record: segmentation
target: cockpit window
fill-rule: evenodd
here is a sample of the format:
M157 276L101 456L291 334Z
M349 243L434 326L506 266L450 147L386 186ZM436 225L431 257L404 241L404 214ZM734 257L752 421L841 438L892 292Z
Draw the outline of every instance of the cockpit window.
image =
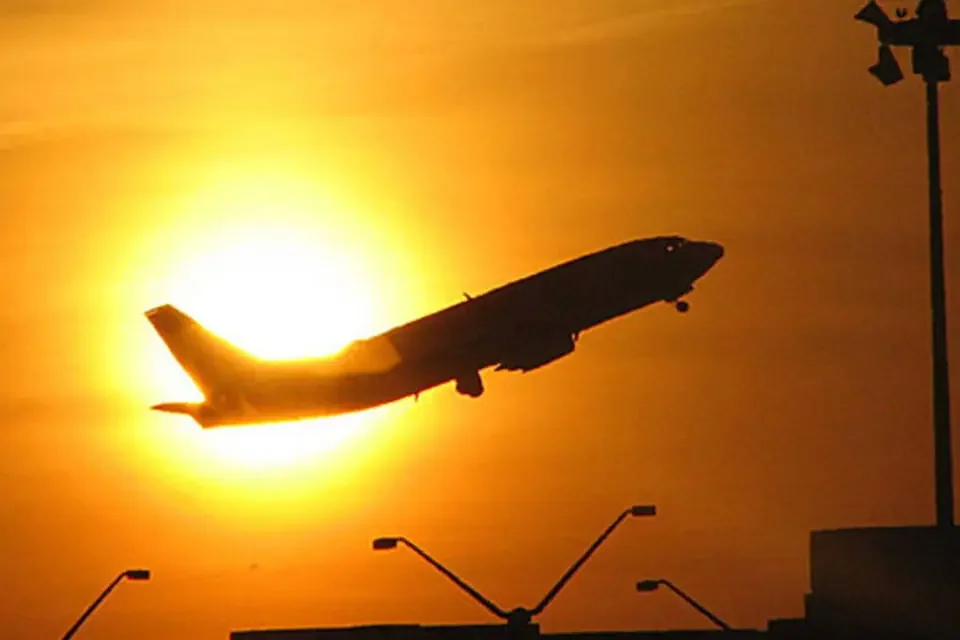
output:
M687 241L683 238L679 237L671 237L666 240L664 250L669 253L675 251Z

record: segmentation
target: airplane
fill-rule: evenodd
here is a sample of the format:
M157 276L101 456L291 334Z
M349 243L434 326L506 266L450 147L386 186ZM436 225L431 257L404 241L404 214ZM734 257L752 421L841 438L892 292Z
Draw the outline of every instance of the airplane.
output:
M460 394L476 399L485 392L480 373L485 369L530 372L573 352L582 332L646 306L665 302L686 313L690 304L683 299L724 254L722 245L671 235L628 241L569 261L476 296L465 295L466 300L369 338L355 340L333 356L298 360L265 360L246 352L200 325L195 319L168 303L151 309L144 313L171 353L205 397L203 402L168 402L151 406L152 410L189 416L203 428L285 422L360 411L398 401L450 382Z

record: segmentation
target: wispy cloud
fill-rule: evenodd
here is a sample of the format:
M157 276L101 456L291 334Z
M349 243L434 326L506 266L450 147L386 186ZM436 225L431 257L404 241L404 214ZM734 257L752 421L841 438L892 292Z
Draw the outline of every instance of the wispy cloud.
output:
M701 15L763 0L536 0L520 3L510 0L491 0L475 5L453 0L377 0L363 3L280 0L267 6L253 2L190 2L171 0L162 3L58 2L51 0L19 1L6 9L32 19L7 21L0 44L0 79L6 95L0 109L0 146L41 129L86 126L175 125L207 121L219 127L223 115L253 111L281 116L286 109L301 109L322 116L324 103L364 109L363 95L382 105L391 88L446 86L454 68L469 72L477 57L578 42L621 38L648 33L680 15ZM470 94L466 76L455 84Z

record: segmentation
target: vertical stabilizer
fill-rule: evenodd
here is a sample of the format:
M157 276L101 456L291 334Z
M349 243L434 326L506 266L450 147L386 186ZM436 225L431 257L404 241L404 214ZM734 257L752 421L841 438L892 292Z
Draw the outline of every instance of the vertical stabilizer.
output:
M145 314L174 357L208 399L214 399L218 393L236 385L254 365L257 359L209 331L188 315L171 305L167 304L148 310Z

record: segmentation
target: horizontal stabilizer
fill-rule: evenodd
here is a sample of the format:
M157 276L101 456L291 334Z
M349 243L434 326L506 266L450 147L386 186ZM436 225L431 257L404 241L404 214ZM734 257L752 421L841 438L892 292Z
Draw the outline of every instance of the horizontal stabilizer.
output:
M170 403L162 403L149 407L153 410L162 412L178 414L195 415L196 413L202 405L198 403L182 402L172 402Z

